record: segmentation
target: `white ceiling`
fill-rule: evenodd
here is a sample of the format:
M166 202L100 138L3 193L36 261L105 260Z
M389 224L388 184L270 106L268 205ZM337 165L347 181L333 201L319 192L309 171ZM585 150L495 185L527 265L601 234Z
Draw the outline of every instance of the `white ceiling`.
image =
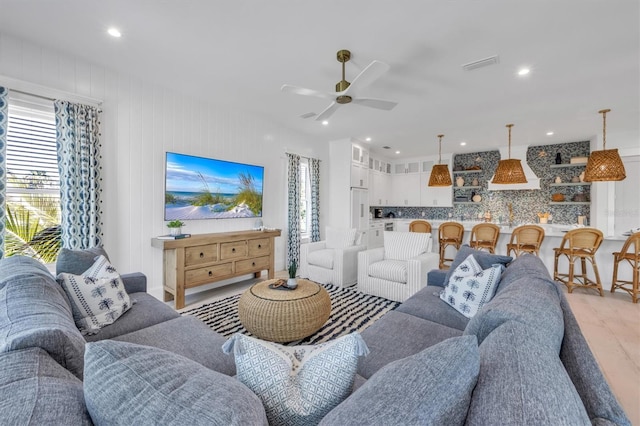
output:
M414 0L410 1L368 0L328 0L312 2L296 0L249 1L175 0L0 0L0 31L44 45L210 101L252 111L315 138L319 143L348 137L371 138L374 152L385 144L401 151L399 157L437 154L437 134L444 133L443 152L467 152L497 148L507 144L506 123L514 123L512 145L559 143L591 139L603 131L599 109L612 108L607 118L608 149L615 147L615 134L640 141L640 2L636 0ZM400 104L392 111L381 111L352 104L340 107L326 127L311 119L298 118L304 112L320 113L328 104L326 100L283 93L279 90L283 83L332 92L342 73L335 53L342 48L353 52L346 70L349 82L374 59L388 63L392 69L362 92L362 96L394 100ZM500 64L465 72L460 65L498 54ZM124 36L116 40L105 33L109 26L118 26ZM528 66L532 72L526 77L516 76L519 67ZM555 135L545 136L550 129Z

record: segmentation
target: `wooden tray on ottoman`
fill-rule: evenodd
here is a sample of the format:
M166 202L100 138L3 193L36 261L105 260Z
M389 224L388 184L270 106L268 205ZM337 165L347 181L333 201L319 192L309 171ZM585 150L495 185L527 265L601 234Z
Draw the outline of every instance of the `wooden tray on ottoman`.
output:
M301 339L312 334L321 328L328 319L331 311L331 301L328 293L323 287L309 280L299 279L296 290L284 291L268 287L278 280L267 280L256 284L243 293L239 301L238 312L239 319L247 331L259 338L275 342L289 342Z

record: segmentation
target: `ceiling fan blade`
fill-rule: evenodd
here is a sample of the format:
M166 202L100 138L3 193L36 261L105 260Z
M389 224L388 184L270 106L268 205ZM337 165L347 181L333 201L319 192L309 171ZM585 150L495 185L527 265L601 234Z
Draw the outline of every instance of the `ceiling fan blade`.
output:
M366 87L372 83L388 71L391 67L387 64L376 60L374 60L358 75L354 78L350 86L344 91L347 92ZM356 89L352 89L355 85Z
M315 121L322 121L328 119L340 106L341 105L336 102L332 102L329 106L318 115L315 119Z
M334 100L336 95L331 93L323 92L311 89L305 88L284 84L281 88L282 92L290 93L307 96L311 96L318 97L323 99Z
M390 101L378 99L368 98L355 98L350 102L352 103L373 108L384 110L390 110L394 108L397 104L397 102Z

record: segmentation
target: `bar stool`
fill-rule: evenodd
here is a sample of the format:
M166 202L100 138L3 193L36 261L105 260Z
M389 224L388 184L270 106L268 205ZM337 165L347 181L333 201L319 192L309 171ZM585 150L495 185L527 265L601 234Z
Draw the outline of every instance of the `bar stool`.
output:
M546 233L542 227L535 225L524 225L515 228L512 233L510 241L507 245L507 255L510 255L512 250L517 258L521 253L531 253L539 256L539 250Z
M474 226L472 229L470 237L470 247L480 250L485 249L494 255L495 251L495 247L500 233L500 227L491 223L481 223Z
M424 220L413 220L409 225L409 232L430 233L432 232L432 227L430 223L428 221Z
M640 267L640 232L635 232L625 242L620 252L613 252L614 260L613 275L611 291L612 293L618 288L627 292L631 295L633 303L638 303ZM632 271L632 281L618 279L618 269L621 261L626 261L631 265Z
M581 287L592 288L598 290L601 296L604 296L596 262L595 255L603 239L603 234L600 230L593 228L580 228L568 231L562 240L559 248L554 248L555 253L554 268L554 280L561 282L567 286L569 294L573 292L574 287ZM560 273L558 270L558 261L561 256L565 256L569 262L569 269L568 273ZM595 275L595 282L587 277L586 262L588 259L591 264ZM580 260L581 264L581 274L574 273L575 262Z
M438 227L439 250L440 256L439 269L448 269L450 265L445 265L445 262L453 262L454 258L446 258L445 253L446 247L451 246L455 247L458 251L461 245L464 233L464 229L463 225L457 222L444 222Z

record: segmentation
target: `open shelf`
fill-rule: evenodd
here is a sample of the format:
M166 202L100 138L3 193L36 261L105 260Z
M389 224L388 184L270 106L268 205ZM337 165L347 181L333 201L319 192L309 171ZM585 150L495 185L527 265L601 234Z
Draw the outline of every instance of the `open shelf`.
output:
M469 174L476 173L480 173L484 170L463 170L461 171L453 171L453 174Z
M462 205L479 204L481 204L481 202L466 201L467 202L453 201L453 204Z
M570 186L589 186L592 184L589 182L579 182L577 183L570 182L566 183L552 183L549 185L553 187Z
M457 190L474 189L480 189L483 187L481 186L474 186L468 185L470 186L462 186L460 187L456 186L452 187Z
M558 168L577 167L585 167L586 165L586 163L576 163L574 164L553 164L549 167L552 168Z
M551 205L589 205L592 203L588 202L575 202L571 201L557 202L552 202L554 201L548 203Z

